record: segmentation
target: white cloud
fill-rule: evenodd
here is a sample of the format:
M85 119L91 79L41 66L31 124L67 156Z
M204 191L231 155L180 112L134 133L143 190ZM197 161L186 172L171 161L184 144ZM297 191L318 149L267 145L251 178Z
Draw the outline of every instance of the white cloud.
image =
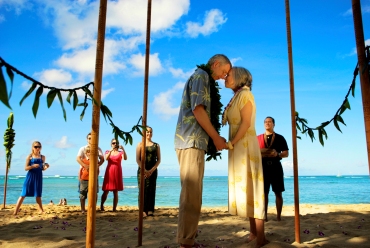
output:
M233 66L237 61L239 61L243 59L240 57L236 57L238 58L231 58L230 61Z
M173 77L175 78L179 78L186 79L190 77L195 70L195 68L192 69L186 72L185 72L181 69L180 68L178 69L171 67L170 66L169 70Z
M85 49L78 49L68 53L64 53L55 63L59 66L81 74L85 76L93 77L95 72L96 50L96 46L91 46ZM116 73L121 70L126 68L126 65L119 61L114 59L117 54L119 50L120 44L114 41L110 40L105 40L104 63L103 68L104 74Z
M62 69L51 69L47 70L44 70L40 72L35 73L35 77L37 77L42 84L47 84L48 86L52 86L60 88L64 87L66 85L71 82L72 78L72 76L69 72Z
M94 74L95 66L96 42L99 6L99 1L89 1L83 0L75 1L59 0L61 1L45 0L41 0L44 4L43 17L46 23L50 23L64 51L61 57L55 60L56 66L78 73L80 77L92 76ZM119 72L126 68L125 61L130 59L134 67L140 70L136 72L140 74L144 67L139 56L131 55L132 52L137 52L139 45L145 44L147 5L147 0L140 0L130 1L118 0L108 2L106 28L106 35L104 53L104 74L114 74ZM164 32L169 29L184 15L189 11L190 0L157 0L152 6L152 10L151 33ZM163 70L158 58L155 54L151 59L151 74L155 75Z
M107 26L119 29L124 34L128 35L137 34L145 34L147 21L147 0L138 0L132 1L120 0L118 1L110 1L108 7ZM151 23L151 32L157 32L165 30L173 26L180 17L188 13L190 4L190 0L157 0L152 4Z
M361 6L361 12L362 14L366 13L370 13L370 6L368 5L364 6ZM352 8L350 8L342 14L344 15L342 16L352 16L353 12L352 14Z
M352 50L347 56L352 56L357 55L357 47L354 47ZM365 46L370 46L370 39L366 39L368 40L365 40Z
M366 13L370 13L370 6L368 5L366 6L362 6L362 14Z
M145 55L144 55L140 53L138 54L133 54L129 60L130 64L134 67L134 71L133 74L138 76L142 76L144 75L145 65ZM149 56L149 74L152 75L157 75L163 71L163 68L160 61L158 57L159 53L154 53Z
M111 89L102 90L101 97L101 99L104 99L107 95L115 90L114 88L109 88Z
M75 146L72 144L68 143L68 139L67 136L62 136L60 140L56 142L55 141L54 147L58 148L63 149L69 148Z
M65 50L72 49L77 49L87 45L92 45L92 44L96 38L98 19L99 1L93 1L89 3L79 1L70 1L62 0L60 1L44 0L45 7L44 10L44 18L50 17L50 19L44 21L50 22L59 41Z
M191 37L195 38L199 35L201 34L205 36L209 35L214 32L217 32L222 25L227 21L227 19L221 11L217 9L213 9L211 10L206 12L205 14L204 23L202 24L193 22L189 22L185 25L187 26L186 33Z
M172 101L174 94L182 90L185 84L186 83L180 82L179 82L170 89L164 92L162 92L155 96L154 97L153 105L154 113L159 115L162 119L167 120L173 116L173 115L177 115L179 112L179 107L172 107Z
M75 50L69 53L65 53L56 61L55 62L57 66L70 70L86 75L93 75L95 70L94 66L96 57L95 56L96 50L97 49L92 46L88 48L83 50Z
M73 81L71 73L63 69L50 69L48 70L44 70L40 72L35 73L35 77L42 83L51 87L61 88L66 89L71 89L80 87L87 84L86 82L73 82ZM114 91L114 88L110 88L102 90L102 94L101 97L102 99L107 96L110 92ZM27 82L23 82L21 87L27 91L31 86L31 84ZM85 92L81 90L78 90L77 93L78 96L84 96ZM63 92L64 98L67 94L67 92ZM45 94L48 91L44 91ZM91 91L91 87L90 85L90 89Z
M0 7L5 6L5 8L8 12L9 11L12 9L14 9L17 15L19 15L23 9L28 8L29 8L33 5L27 0L0 0Z
M343 13L343 16L352 16L352 8L349 9Z

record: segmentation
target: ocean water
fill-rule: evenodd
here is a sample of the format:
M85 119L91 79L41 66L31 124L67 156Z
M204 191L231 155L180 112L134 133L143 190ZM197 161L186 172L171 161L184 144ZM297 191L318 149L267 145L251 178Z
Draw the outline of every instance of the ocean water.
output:
M362 176L299 176L299 200L301 204L349 204L370 203L370 178L367 174ZM77 191L78 179L74 176L44 176L43 185L43 204L47 204L52 199L54 203L58 203L60 198L67 198L68 204L79 205L79 195ZM227 176L205 176L203 188L203 206L208 207L218 207L227 206L228 197L227 180ZM178 203L180 190L180 181L179 177L169 177L163 176L158 178L157 182L156 201L156 207L178 207ZM138 189L136 176L131 177L124 177L124 190L119 193L119 206L137 206L138 202ZM6 204L15 204L21 192L25 176L13 176L8 176ZM284 205L294 205L294 190L293 177L285 177L285 184L286 191L283 193ZM5 176L0 176L0 195L1 205L3 204L4 194L4 184ZM26 197L23 204L35 204L35 198L33 197ZM270 191L269 206L273 206L275 199L273 192ZM101 188L103 178L99 176L99 196L98 203L100 202ZM109 193L106 205L112 205L113 194Z

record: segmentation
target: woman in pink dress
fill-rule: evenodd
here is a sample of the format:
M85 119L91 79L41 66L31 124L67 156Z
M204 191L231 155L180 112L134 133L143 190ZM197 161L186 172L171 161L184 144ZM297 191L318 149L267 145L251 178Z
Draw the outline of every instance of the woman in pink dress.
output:
M109 191L113 191L114 196L113 203L113 211L115 211L118 203L118 191L123 191L123 185L122 168L121 163L122 159L127 160L127 155L122 145L119 145L119 143L116 139L112 139L111 144L111 150L107 150L105 153L105 158L108 162L104 177L103 185L102 187L103 193L101 197L101 210L104 211L104 204L107 198Z

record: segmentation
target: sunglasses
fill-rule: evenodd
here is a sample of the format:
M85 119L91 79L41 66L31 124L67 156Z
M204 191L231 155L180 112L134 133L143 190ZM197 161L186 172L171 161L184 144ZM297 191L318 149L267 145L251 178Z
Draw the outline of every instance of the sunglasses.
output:
M91 140L91 137L89 137L88 140Z
M42 147L40 146L34 146L35 149L40 149Z
M115 142L110 143L113 145L118 144Z

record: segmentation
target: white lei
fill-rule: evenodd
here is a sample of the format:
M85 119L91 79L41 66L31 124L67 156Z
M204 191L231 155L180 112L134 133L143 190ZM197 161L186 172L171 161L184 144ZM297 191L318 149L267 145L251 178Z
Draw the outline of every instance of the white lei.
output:
M227 106L226 106L222 115L222 126L226 125L227 121L227 112L230 107L238 94L242 91L245 90L249 90L251 89L247 86L244 86L240 88L234 93L234 95L230 100Z

